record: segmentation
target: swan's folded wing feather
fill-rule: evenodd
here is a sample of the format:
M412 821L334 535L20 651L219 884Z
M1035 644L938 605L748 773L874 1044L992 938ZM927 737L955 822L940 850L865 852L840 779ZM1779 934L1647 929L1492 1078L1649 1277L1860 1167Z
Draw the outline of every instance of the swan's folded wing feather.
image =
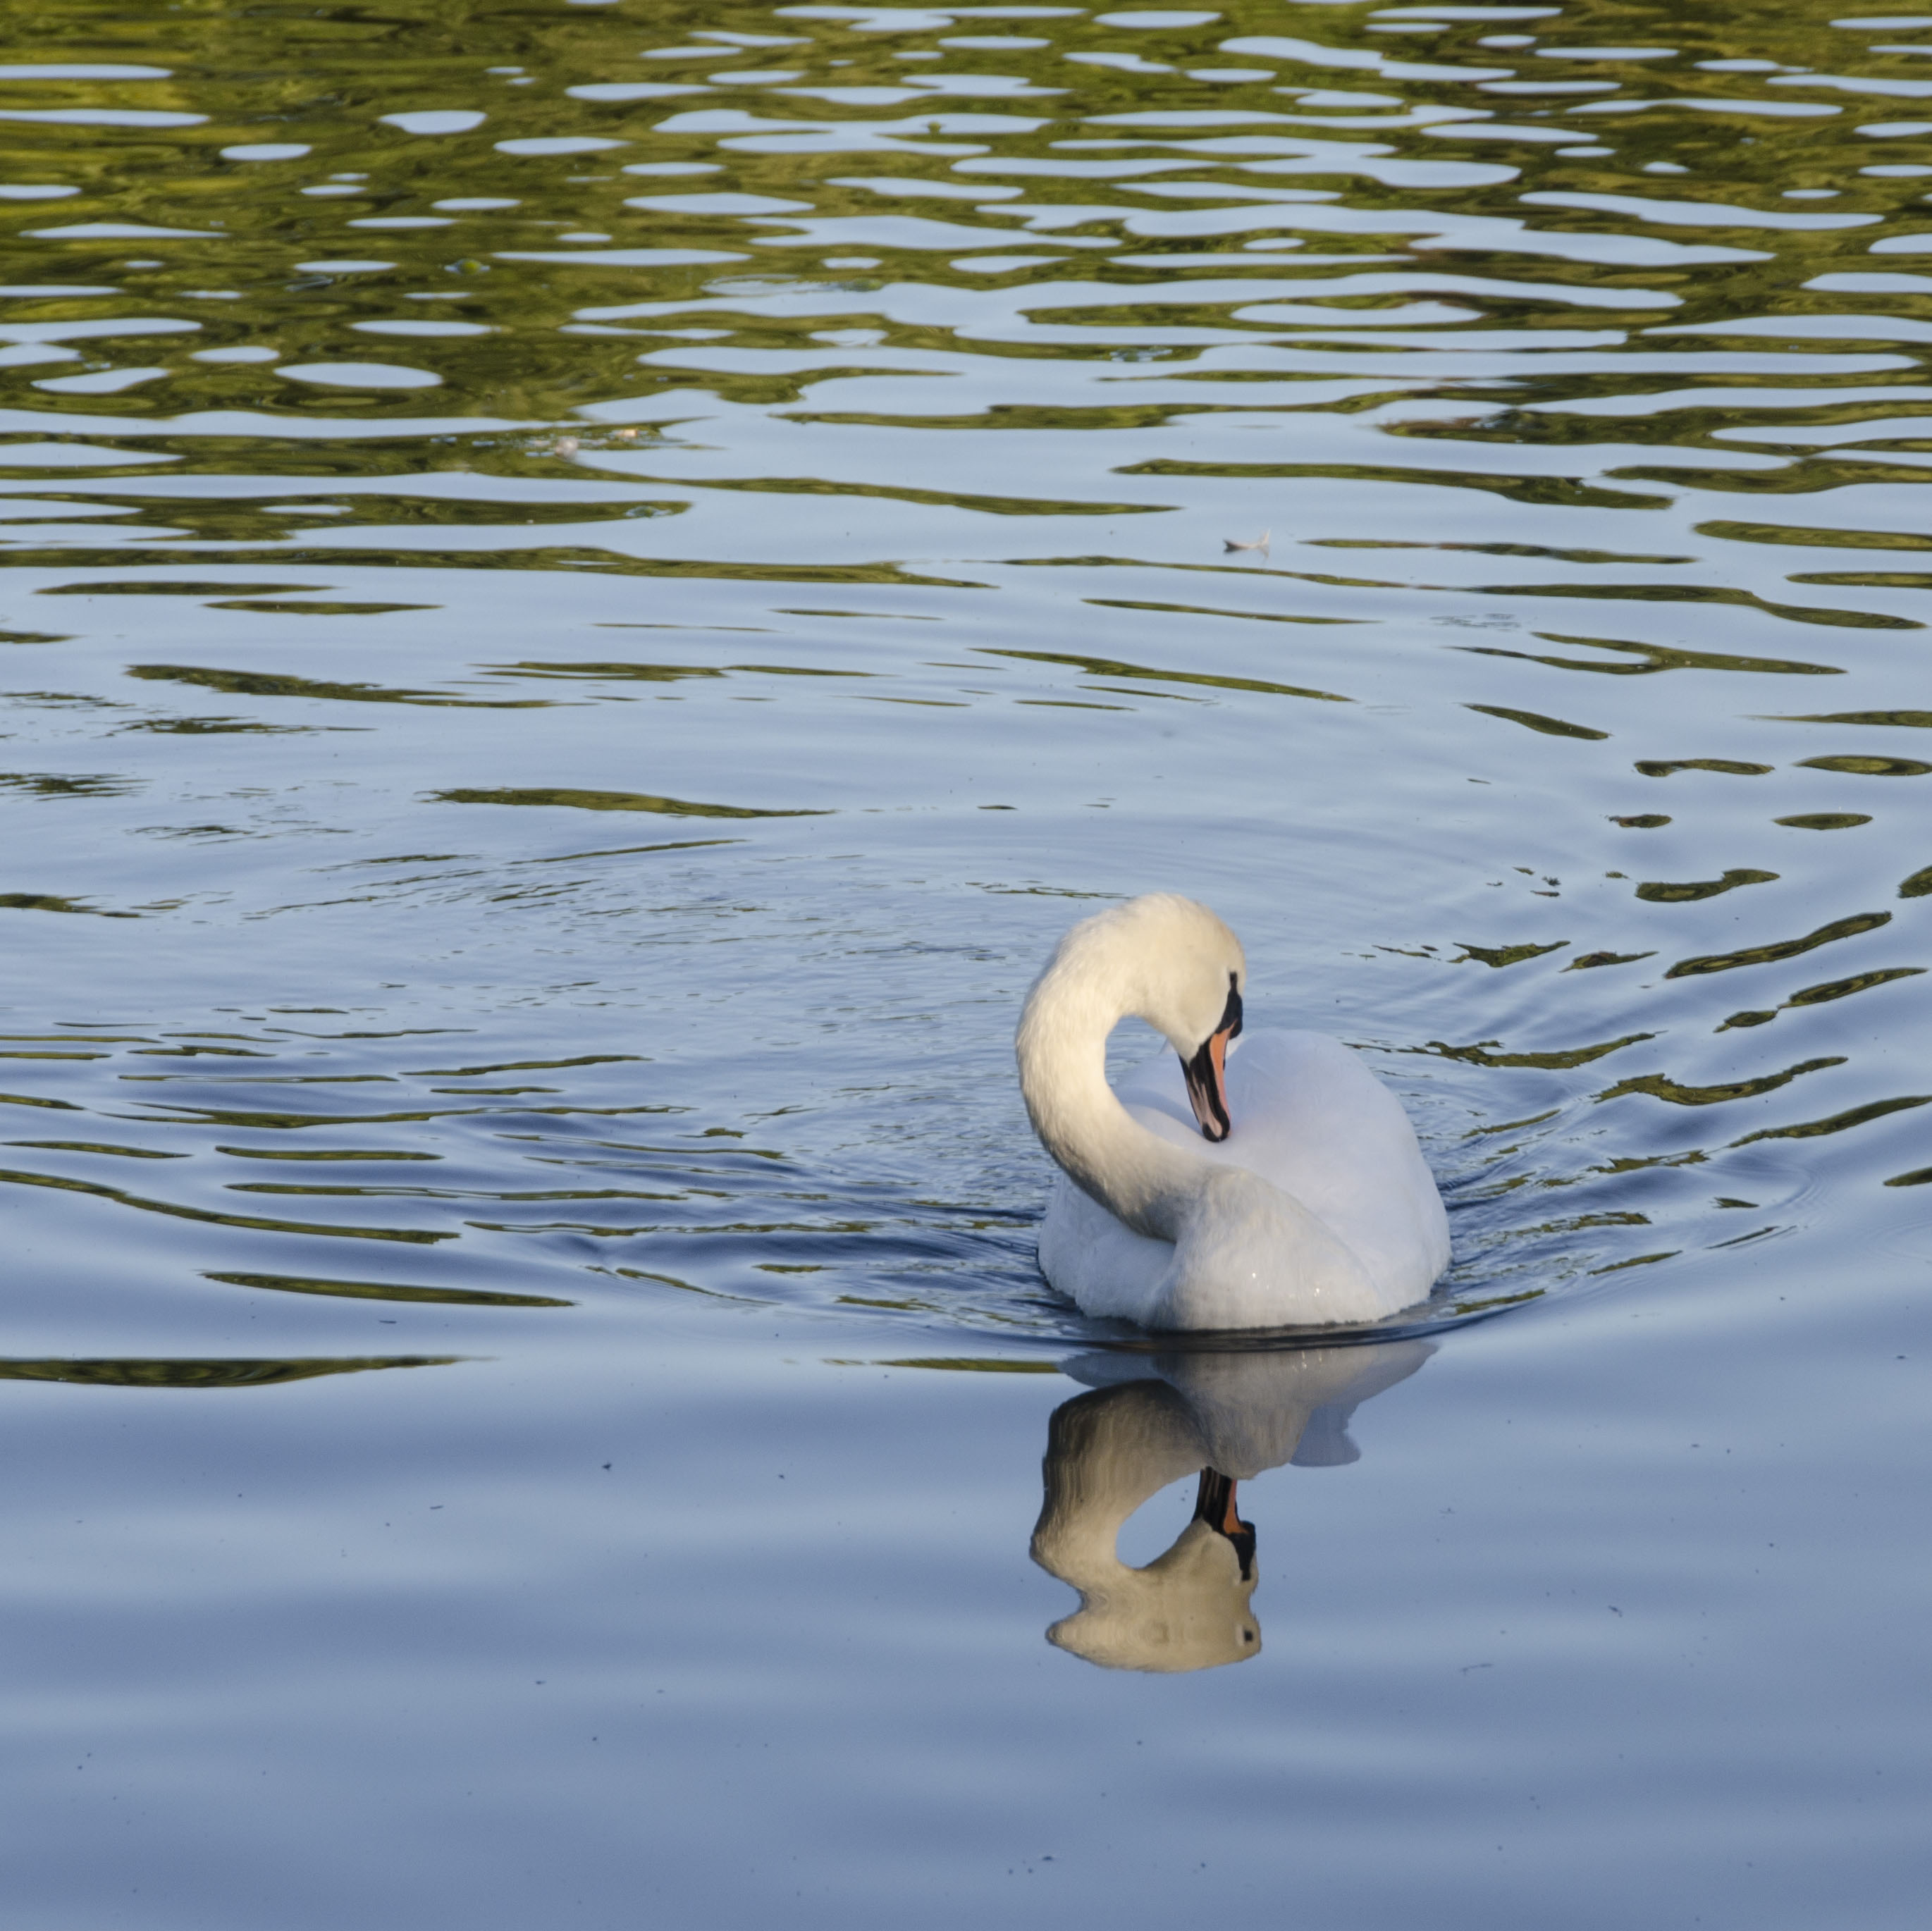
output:
M1213 1160L1253 1171L1306 1209L1355 1255L1365 1270L1400 1306L1422 1299L1450 1261L1450 1242L1442 1203L1404 1108L1353 1049L1327 1036L1308 1031L1260 1029L1242 1039L1227 1062L1232 1135L1218 1145L1204 1141L1194 1124L1177 1058L1164 1052L1126 1076L1118 1091L1131 1111L1152 1130Z
M1188 1095L1179 1057L1173 1051L1165 1049L1125 1073L1114 1087L1116 1096L1130 1112L1141 1117L1147 1113L1156 1114L1182 1128L1188 1142L1198 1147L1203 1142Z
M1257 1033L1229 1066L1230 1101L1235 1131L1226 1146L1228 1156L1296 1195L1342 1238L1376 1278L1406 1304L1424 1297L1450 1258L1446 1215L1406 1110L1354 1050L1325 1036L1306 1032Z
M1286 1305L1312 1320L1370 1321L1424 1299L1450 1258L1446 1216L1406 1111L1352 1048L1318 1033L1265 1030L1250 1034L1228 1062L1232 1135L1217 1144L1198 1132L1176 1056L1164 1051L1124 1076L1115 1091L1131 1117L1161 1140L1268 1183L1259 1192L1220 1186L1179 1249L1136 1235L1064 1177L1058 1180L1040 1241L1040 1264L1049 1281L1088 1313L1166 1327L1276 1325Z
M1174 1256L1172 1244L1136 1234L1063 1174L1056 1175L1040 1237L1037 1254L1042 1270L1052 1285L1090 1315L1150 1324Z

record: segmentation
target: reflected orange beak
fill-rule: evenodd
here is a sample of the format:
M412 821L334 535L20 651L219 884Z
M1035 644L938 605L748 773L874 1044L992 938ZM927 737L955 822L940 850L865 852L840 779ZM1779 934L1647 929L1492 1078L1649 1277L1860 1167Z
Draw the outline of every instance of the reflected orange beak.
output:
M1251 1576L1256 1540L1252 1525L1239 1518L1235 1504L1237 1481L1209 1467L1201 1470L1194 1519L1207 1523L1234 1546L1244 1581Z

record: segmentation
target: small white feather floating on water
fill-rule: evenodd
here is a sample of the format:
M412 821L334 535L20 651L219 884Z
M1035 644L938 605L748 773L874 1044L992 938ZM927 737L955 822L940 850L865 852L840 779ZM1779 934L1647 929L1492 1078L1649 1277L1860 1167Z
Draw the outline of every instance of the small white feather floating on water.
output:
M1210 1330L1374 1321L1424 1301L1451 1257L1447 1215L1404 1108L1352 1051L1336 1040L1301 1030L1251 1033L1237 1057L1228 1050L1242 1027L1245 959L1234 935L1205 907L1174 895L1136 898L1073 927L1030 992L1016 1039L1022 1094L1035 1131L1062 1172L1042 1225L1038 1258L1047 1279L1086 1312L1156 1328ZM1162 1054L1112 1089L1105 1076L1106 1042L1118 1019L1141 1017L1175 1048L1180 1063Z
M1261 538L1253 541L1242 541L1232 539L1224 539L1224 550L1227 552L1258 551L1266 553L1269 550L1272 530L1264 530Z

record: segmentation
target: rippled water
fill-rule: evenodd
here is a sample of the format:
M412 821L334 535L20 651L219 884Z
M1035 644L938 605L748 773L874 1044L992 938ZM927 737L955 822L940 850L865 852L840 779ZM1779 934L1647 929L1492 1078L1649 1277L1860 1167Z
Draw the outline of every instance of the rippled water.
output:
M1926 674L1932 16L1709 7L706 7L582 4L116 8L48 0L0 61L0 696L8 1444L13 1904L22 1925L826 1921L986 1923L1259 1907L1328 1925L1915 1923L1923 1888L1925 1333L1932 742ZM1031 1258L1048 1174L1012 1086L1010 1026L1045 949L1096 903L1156 887L1208 899L1245 939L1257 1022L1321 1026L1359 1045L1410 1105L1450 1204L1457 1260L1435 1309L1372 1346L1168 1354L1058 1304ZM1187 1525L1203 1462L1242 1475L1257 1553Z

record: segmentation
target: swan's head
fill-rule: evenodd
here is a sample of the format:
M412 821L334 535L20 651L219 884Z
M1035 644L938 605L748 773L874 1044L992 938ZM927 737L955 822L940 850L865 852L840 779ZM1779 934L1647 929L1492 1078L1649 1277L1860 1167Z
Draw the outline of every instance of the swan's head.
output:
M1261 1633L1248 1601L1256 1588L1254 1567L1232 1537L1197 1518L1161 1558L1141 1570L1118 1564L1107 1579L1082 1585L1081 1609L1048 1628L1047 1639L1055 1646L1105 1668L1157 1673L1186 1673L1246 1660L1261 1651Z
M1226 1138L1231 1128L1225 1084L1225 1055L1228 1042L1241 1030L1245 961L1240 943L1226 925L1205 906L1176 895L1154 894L1137 898L1084 921L1066 934L1035 988L1021 1029L1023 1042L1032 1013L1047 988L1112 1006L1106 1023L1129 1015L1141 1018L1165 1036L1181 1059L1190 1099L1203 1134L1212 1141Z

